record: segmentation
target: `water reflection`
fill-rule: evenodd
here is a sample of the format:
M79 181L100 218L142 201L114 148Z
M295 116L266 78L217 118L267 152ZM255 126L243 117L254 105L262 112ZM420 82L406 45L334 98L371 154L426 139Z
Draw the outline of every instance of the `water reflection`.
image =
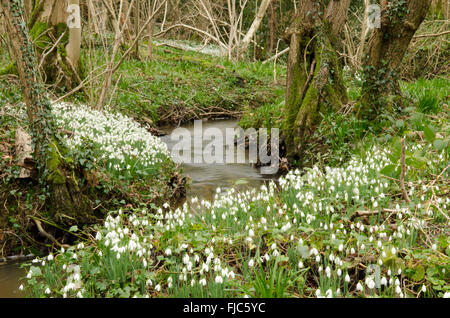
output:
M19 280L19 277L23 277L25 274L25 270L20 268L20 263L7 263L5 264L0 264L0 298L20 298L24 297L24 293L19 290L19 287L21 283Z
M246 163L240 164L236 163L212 164L201 163L193 164L182 164L183 174L190 177L191 181L191 186L187 194L187 198L191 198L197 196L202 199L212 200L215 192L218 187L222 189L229 189L239 183L237 187L242 190L259 187L264 181L276 179L276 176L266 175L260 174L258 169L248 163L248 151L246 151ZM236 128L238 123L236 120L214 120L201 123L203 131L209 128L213 128L221 130L224 136L227 128ZM192 153L194 152L194 124L182 126L191 133L191 141L181 140L189 145ZM174 129L166 130L169 134L160 138L165 142L171 151L174 145L180 142L179 140L171 140L170 134ZM203 140L203 146L209 143L209 140ZM226 154L226 144L222 153Z

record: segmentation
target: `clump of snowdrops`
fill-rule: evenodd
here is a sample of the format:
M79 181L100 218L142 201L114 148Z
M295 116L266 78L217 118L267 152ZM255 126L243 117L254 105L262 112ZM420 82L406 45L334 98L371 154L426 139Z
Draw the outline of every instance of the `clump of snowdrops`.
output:
M271 182L258 189L238 192L234 189L223 192L219 189L213 202L194 199L178 208L172 208L166 203L155 211L145 209L112 211L92 240L34 261L30 266L22 288L26 288L31 296L68 297L449 297L450 254L448 230L448 181L444 178L449 155L445 151L437 152L428 146L412 144L409 150L424 153L427 163L422 169L408 168L409 180L406 184L410 202L404 199L395 178L385 177L379 172L392 163L390 150L372 147L360 156L353 157L343 168L317 167L302 172L293 170L276 183ZM425 180L423 176L435 176L430 180Z

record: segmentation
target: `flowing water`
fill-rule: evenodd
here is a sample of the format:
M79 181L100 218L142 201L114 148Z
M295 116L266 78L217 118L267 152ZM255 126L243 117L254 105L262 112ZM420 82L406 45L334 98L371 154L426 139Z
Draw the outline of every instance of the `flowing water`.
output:
M191 185L187 193L187 199L198 197L201 199L212 200L218 186L223 190L229 189L234 186L241 190L251 189L261 186L265 181L274 179L274 176L260 174L259 169L254 167L248 163L248 154L246 154L246 163L222 163L207 164L203 163L189 164L185 163L181 165L184 175L189 177ZM19 264L0 264L0 298L9 297L23 297L23 294L19 290L20 283L19 278L24 276L25 272L21 269ZM177 144L186 147L191 155L197 152L193 147L194 129L194 124L182 126L190 133L190 139L183 139L180 144L180 140L172 140L170 133L174 130L171 127L164 130L169 134L160 138L165 142L170 150ZM209 128L215 128L221 131L224 136L227 128L233 128L237 127L237 121L233 120L215 120L202 123L203 132ZM209 140L203 140L203 146L209 143ZM224 154L228 145L224 145Z

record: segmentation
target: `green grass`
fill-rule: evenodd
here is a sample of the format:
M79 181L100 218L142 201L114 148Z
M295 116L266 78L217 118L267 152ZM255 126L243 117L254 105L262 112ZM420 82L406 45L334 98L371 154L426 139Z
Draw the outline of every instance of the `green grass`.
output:
M144 116L156 124L175 123L187 121L204 117L226 117L228 112L233 113L241 111L245 105L257 105L274 102L281 87L273 84L273 66L265 65L260 62L251 63L247 62L233 63L224 58L212 56L190 51L183 51L167 47L161 47L155 46L153 60L147 62L145 49L141 50L141 60L126 59L114 75L113 86L118 85L111 101L112 108L139 120ZM101 65L105 62L100 52L95 52L95 65ZM245 84L241 88L237 75L245 80ZM279 75L283 78L284 70L280 66Z

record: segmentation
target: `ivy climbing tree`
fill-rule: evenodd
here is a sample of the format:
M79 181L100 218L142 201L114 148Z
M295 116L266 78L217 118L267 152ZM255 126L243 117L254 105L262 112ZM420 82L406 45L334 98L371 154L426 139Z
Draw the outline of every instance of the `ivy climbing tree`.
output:
M286 148L286 157L297 160L301 160L305 146L320 120L320 112L338 111L347 101L347 95L342 76L342 66L337 53L338 48L341 44L340 33L345 23L350 0L300 0L298 7L298 12L292 24L287 33L290 41L290 48L288 60L286 96L285 108L286 112L282 133Z
M431 0L380 0L381 13L380 28L375 28L369 40L365 57L363 69L363 78L362 97L357 107L360 117L364 118L373 119L384 109L392 110L395 106L399 107L403 106L400 89L399 80L400 69L403 58L414 35L426 17L431 4Z
M47 197L48 207L55 221L63 224L90 223L92 211L88 200L79 189L73 162L67 155L68 151L64 147L56 126L50 102L46 96L43 83L38 72L35 51L31 41L25 20L23 0L1 0L1 13L4 17L6 29L10 37L11 50L16 63L24 98L34 150L33 157L35 161L42 190Z

